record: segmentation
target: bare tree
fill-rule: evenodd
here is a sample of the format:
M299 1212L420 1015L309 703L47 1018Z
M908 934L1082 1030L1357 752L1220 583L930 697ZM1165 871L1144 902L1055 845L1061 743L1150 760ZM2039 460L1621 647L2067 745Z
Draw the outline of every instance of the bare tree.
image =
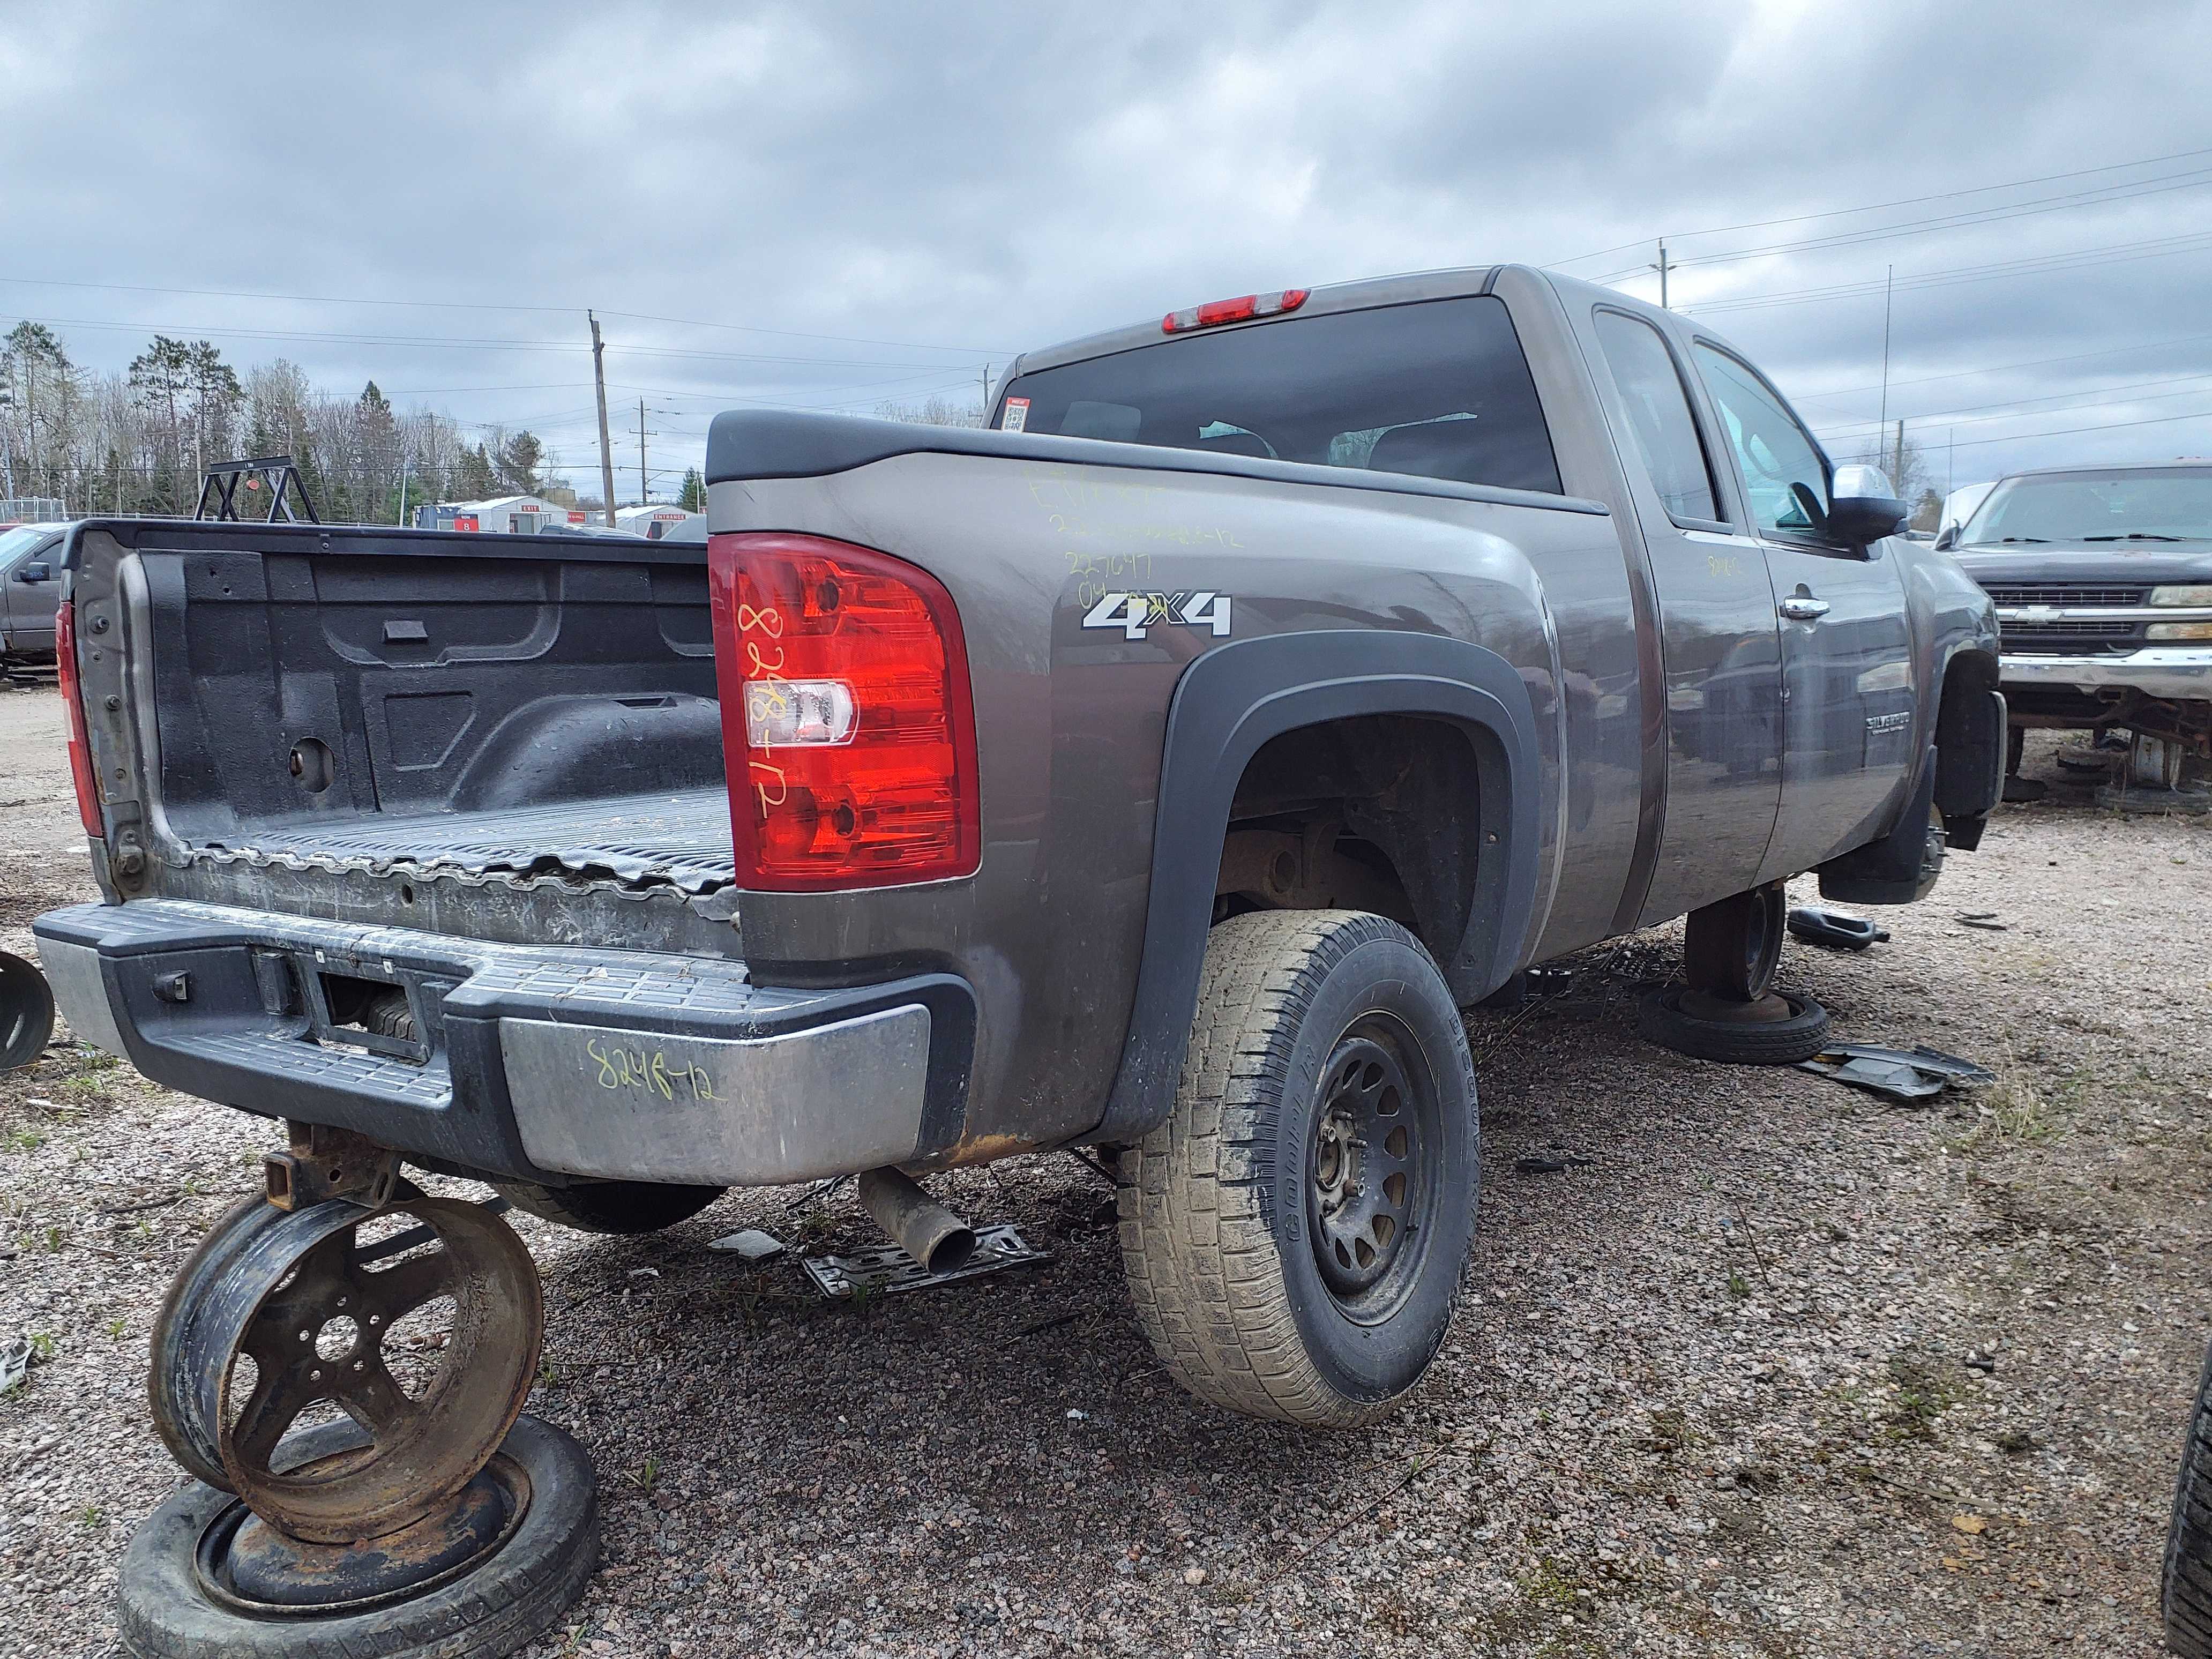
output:
M949 427L981 428L985 422L985 412L980 405L952 401L941 395L933 395L920 404L888 402L878 404L874 410L877 418Z
M535 434L494 428L490 444L463 445L460 427L447 413L419 405L400 410L373 380L354 395L319 388L297 365L279 358L234 371L210 343L157 336L122 374L91 375L76 367L55 331L32 322L0 337L0 423L22 493L62 495L76 511L121 514L190 512L204 465L228 456L290 455L315 506L325 520L390 522L399 511L402 478L408 502L493 495L508 489L542 490L558 460Z

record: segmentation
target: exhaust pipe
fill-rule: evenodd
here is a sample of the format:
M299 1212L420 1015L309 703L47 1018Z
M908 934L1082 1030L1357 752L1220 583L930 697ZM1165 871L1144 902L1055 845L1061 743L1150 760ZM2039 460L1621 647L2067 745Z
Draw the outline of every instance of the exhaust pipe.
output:
M936 1202L917 1182L894 1167L885 1166L865 1171L858 1178L858 1200L878 1224L931 1274L955 1271L967 1264L975 1249L975 1235L969 1224Z

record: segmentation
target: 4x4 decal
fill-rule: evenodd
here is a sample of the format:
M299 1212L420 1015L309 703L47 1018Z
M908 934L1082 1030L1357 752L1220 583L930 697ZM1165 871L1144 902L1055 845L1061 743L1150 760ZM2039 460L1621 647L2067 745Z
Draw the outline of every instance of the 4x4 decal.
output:
M1231 595L1211 591L1185 591L1170 593L1158 592L1116 592L1105 593L1085 615L1081 626L1086 629L1119 628L1128 641L1145 640L1152 625L1161 623L1210 628L1214 638L1227 637L1231 631Z

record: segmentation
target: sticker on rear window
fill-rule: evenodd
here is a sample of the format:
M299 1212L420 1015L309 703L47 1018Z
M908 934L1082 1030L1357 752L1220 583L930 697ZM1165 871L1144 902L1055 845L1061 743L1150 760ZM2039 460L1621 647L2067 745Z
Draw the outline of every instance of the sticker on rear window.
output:
M1001 422L1001 430L1012 432L1019 432L1024 430L1030 402L1028 398L1006 398Z

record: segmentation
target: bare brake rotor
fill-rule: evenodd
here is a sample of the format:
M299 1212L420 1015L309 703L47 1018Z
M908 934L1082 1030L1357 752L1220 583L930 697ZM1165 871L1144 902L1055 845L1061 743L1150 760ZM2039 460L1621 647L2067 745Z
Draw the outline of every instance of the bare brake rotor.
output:
M374 1213L410 1217L428 1232L424 1243L402 1250L358 1242L356 1230L372 1213L342 1199L286 1213L257 1200L230 1211L188 1260L156 1322L151 1389L156 1427L179 1462L205 1482L231 1491L282 1533L318 1543L343 1543L379 1535L425 1516L451 1499L491 1458L514 1423L536 1374L544 1322L539 1278L522 1241L498 1217L461 1200L409 1196ZM409 1395L386 1366L382 1341L396 1322L441 1297L452 1298L454 1316L435 1375L419 1398ZM278 1443L303 1413L320 1401L337 1406L369 1437L356 1450L292 1470ZM250 1384L238 1362L252 1362Z

